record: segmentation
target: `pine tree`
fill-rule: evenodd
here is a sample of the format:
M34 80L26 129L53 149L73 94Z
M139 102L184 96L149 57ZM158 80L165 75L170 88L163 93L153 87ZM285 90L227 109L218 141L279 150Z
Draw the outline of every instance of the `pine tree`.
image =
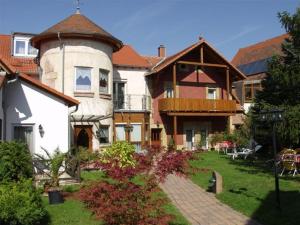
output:
M289 36L282 45L283 56L275 56L269 61L267 76L262 82L262 91L257 93L253 110L274 109L284 109L284 121L278 125L277 130L278 133L281 138L281 142L285 147L299 146L300 142L300 9L299 7L293 15L287 12L278 13L279 20Z

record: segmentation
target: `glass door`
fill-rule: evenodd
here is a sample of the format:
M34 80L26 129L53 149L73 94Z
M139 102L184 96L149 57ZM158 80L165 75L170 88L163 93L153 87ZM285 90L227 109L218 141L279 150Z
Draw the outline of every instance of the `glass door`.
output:
M190 129L189 129L185 131L186 137L186 146L187 150L192 150L192 149L194 145L194 132L195 134L194 130Z
M125 109L125 83L121 82L114 82L113 89L114 106L115 109Z

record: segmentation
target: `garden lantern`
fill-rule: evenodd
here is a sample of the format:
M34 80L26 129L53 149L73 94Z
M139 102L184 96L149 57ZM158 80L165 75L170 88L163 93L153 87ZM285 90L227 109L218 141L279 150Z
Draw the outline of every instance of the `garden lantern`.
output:
M274 166L274 172L275 184L276 200L278 209L281 210L280 199L279 181L278 174L276 159L277 151L276 138L275 127L276 123L280 122L283 120L282 116L283 110L274 109L272 110L263 110L259 112L259 117L262 122L270 123L272 126L272 138L273 146Z

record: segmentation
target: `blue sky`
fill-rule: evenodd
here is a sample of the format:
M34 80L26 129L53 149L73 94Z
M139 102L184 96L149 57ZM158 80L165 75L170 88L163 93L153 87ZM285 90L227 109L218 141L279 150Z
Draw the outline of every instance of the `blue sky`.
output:
M119 39L133 46L142 55L156 55L158 46L163 43L167 49L167 54L171 55L197 41L199 36L203 37L230 61L239 48L282 34L284 30L281 26L277 17L277 12L284 11L294 13L296 8L300 6L300 0L81 0L81 13L85 15ZM75 12L76 8L76 0L0 0L0 33L7 34L13 32L20 32L39 33Z

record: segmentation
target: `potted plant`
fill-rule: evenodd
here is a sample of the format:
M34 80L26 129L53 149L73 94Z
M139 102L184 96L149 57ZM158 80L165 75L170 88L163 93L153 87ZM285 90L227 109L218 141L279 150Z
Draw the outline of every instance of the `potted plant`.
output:
M49 179L45 186L45 191L48 192L49 202L49 204L56 204L63 203L63 197L61 193L61 190L59 186L60 177L65 171L64 164L65 158L65 154L60 152L57 148L52 156L46 149L42 148L45 153L47 157L44 156L39 154L35 154L36 158L37 157L43 162L47 169L43 171L45 172L44 173Z

